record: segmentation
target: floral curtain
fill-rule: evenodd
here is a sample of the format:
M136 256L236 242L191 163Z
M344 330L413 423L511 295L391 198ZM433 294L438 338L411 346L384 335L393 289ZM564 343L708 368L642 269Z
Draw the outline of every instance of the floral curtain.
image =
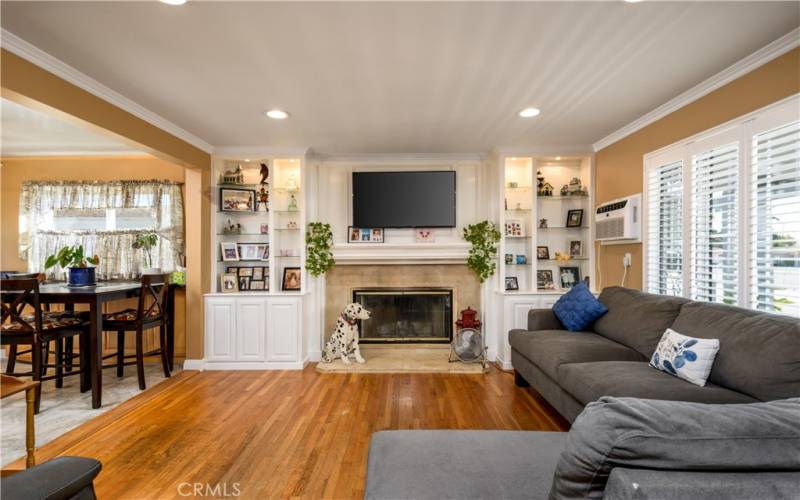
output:
M153 267L159 267L166 273L179 267L185 250L183 197L180 183L154 180L140 181L125 180L105 182L93 181L30 181L23 184L20 199L20 228L19 241L20 257L27 261L28 271L42 272L45 258L66 245L83 245L86 253L100 257L97 273L98 278L105 279L133 278L138 276L145 263L143 250L131 247L136 236L146 231L155 231L159 236L157 245L151 250ZM91 229L71 230L58 227L56 214L66 213L73 217L80 217L82 213L92 216L110 209L147 209L152 216L140 227L121 229ZM49 278L63 279L62 270L55 268L47 271Z

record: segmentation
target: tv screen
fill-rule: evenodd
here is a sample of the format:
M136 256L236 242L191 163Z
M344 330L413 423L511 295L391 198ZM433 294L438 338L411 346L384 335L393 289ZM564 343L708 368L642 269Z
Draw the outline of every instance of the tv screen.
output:
M454 227L456 223L456 179L454 171L411 171L407 172L353 172L353 227L368 228Z

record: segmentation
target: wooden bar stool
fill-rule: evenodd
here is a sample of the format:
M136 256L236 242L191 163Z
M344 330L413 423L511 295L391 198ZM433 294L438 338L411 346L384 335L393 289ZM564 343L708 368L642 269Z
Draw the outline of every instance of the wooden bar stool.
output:
M144 275L141 279L141 288L136 309L127 309L122 311L104 314L103 325L103 331L117 331L117 352L103 357L103 359L116 358L116 363L103 366L106 368L116 367L118 377L123 377L124 366L136 364L137 368L138 381L140 390L146 389L144 369L144 356L160 355L165 377L170 377L170 371L168 359L167 330L167 298L170 274L160 274L158 275ZM143 344L144 330L159 327L159 348L148 352L143 352ZM136 333L136 355L124 355L125 334L128 330ZM134 362L125 362L125 359L135 358ZM152 300L148 306L148 299Z

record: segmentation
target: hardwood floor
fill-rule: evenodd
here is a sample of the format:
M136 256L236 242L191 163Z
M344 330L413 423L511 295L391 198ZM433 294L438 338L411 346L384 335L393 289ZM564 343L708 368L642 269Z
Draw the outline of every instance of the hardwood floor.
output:
M180 498L198 484L201 492L211 497L240 492L240 498L362 498L370 436L374 431L390 429L482 429L567 430L568 424L532 390L516 388L513 375L493 368L485 375L417 374L318 374L311 365L303 371L237 372L183 372L37 450L38 464L58 455L92 456L102 461L103 469L95 484L98 498ZM25 464L18 460L11 467L22 468Z

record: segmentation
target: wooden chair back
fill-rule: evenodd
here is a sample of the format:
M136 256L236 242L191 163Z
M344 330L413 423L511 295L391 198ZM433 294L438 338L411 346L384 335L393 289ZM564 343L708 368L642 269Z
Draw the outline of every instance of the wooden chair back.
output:
M141 279L141 288L138 301L136 320L138 322L150 321L156 318L164 318L167 313L167 305L170 273L163 274L143 275ZM152 300L148 305L148 299Z
M17 277L0 280L0 289L2 313L2 319L0 323L5 325L6 321L19 323L22 328L13 330L14 333L32 333L36 331L42 332L42 312L39 294L39 285L44 279L44 275L36 273L25 275L31 277ZM34 325L22 318L26 306L30 306L34 313Z

